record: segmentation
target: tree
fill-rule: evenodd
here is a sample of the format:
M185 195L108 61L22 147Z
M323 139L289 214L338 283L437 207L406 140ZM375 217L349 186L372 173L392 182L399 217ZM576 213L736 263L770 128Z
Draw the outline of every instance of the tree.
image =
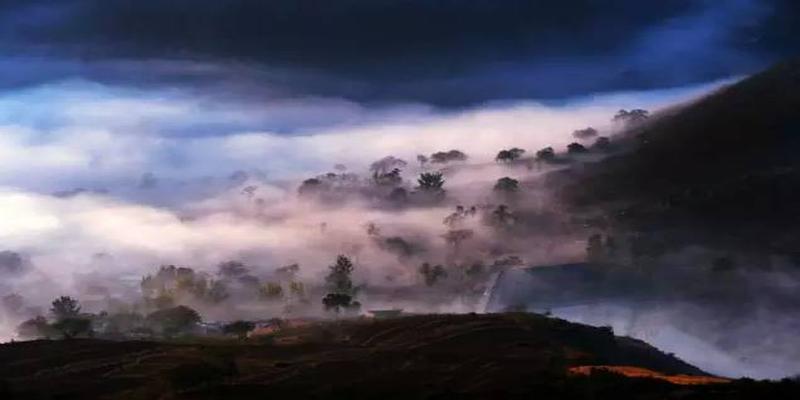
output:
M325 280L329 293L321 300L326 310L338 312L342 310L347 310L354 311L361 307L359 302L353 300L357 292L357 288L353 284L351 277L354 267L349 258L343 255L339 255L335 264L329 267L329 272Z
M518 159L525 153L525 149L515 148L501 150L497 155L495 160L499 162L510 162L514 161Z
M255 323L248 321L240 320L224 325L222 329L224 334L231 334L236 335L240 339L246 338L247 334L255 328Z
M386 174L396 169L400 170L406 166L407 166L407 161L397 158L393 156L388 156L374 162L370 165L369 169L373 174L373 176L378 176Z
M22 322L17 328L17 336L22 339L38 339L49 338L53 333L51 327L43 316L39 316Z
M537 161L547 162L551 162L555 160L555 152L553 148L551 147L547 147L537 151L535 157Z
M298 194L301 196L305 196L317 194L321 192L327 188L327 187L320 179L316 178L311 178L303 181L298 190Z
M386 186L397 186L402 184L403 180L401 175L401 171L399 168L395 168L389 172L383 173L379 173L375 172L373 175L373 180L376 184Z
M156 330L164 334L169 336L186 332L193 328L202 321L200 315L194 309L181 305L179 306L156 311L148 315L146 318L147 323Z
M62 334L63 338L68 339L84 335L88 336L92 336L93 334L91 327L92 323L90 319L77 317L68 317L59 320L52 325L52 327Z
M649 117L649 113L647 110L639 109L633 109L629 111L621 108L613 118L613 122L620 122L626 125L638 124L648 119Z
M591 147L594 149L601 151L607 151L611 150L612 145L610 139L607 137L601 136L600 138L599 136Z
M341 293L329 293L323 298L322 302L326 310L338 313L342 311L357 311L362 305L358 302L353 300L353 297L349 295Z
M62 296L52 302L51 312L56 320L60 320L68 318L73 318L79 316L81 308L77 300L67 296Z
M466 154L458 150L454 149L446 152L439 152L433 153L430 157L430 163L446 163L454 161L464 161L468 158Z
M501 204L495 208L489 216L488 223L493 226L498 227L508 227L513 226L516 222L516 217L510 210L507 205Z
M494 187L495 191L503 193L516 193L519 189L519 182L513 178L507 177L502 178L498 179Z
M427 156L421 154L416 156L417 161L420 163L420 167L424 167L425 165L429 160Z
M351 278L354 266L349 258L343 255L339 255L335 264L329 266L329 273L325 279L329 292L343 294L354 295L356 291Z
M422 173L418 179L418 189L428 192L437 192L442 191L443 185L445 181L441 172L434 172L430 173Z
M591 127L590 127L583 129L575 130L572 135L575 138L580 140L584 140L589 139L598 135L598 131Z
M587 153L588 149L584 146L576 142L572 142L574 143L570 143L567 147L567 152L570 154L580 154Z
M442 265L438 265L432 266L426 262L421 265L418 271L422 275L427 286L432 286L436 284L439 280L446 277L447 273Z

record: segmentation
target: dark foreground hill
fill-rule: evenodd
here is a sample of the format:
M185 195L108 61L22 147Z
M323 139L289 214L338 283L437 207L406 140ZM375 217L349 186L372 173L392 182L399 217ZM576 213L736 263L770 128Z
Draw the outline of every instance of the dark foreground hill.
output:
M418 398L578 398L781 398L800 393L800 387L793 382L771 383L744 381L721 383L705 373L640 341L613 336L609 329L595 328L532 314L498 314L494 315L438 315L405 317L391 320L354 320L313 324L284 331L267 341L187 340L180 342L119 342L95 340L42 341L13 343L0 346L0 396L4 399L133 399L392 398L401 399Z
M604 209L614 222L639 231L672 231L676 239L697 244L703 242L789 254L800 248L800 213L795 212L800 200L800 59L783 63L721 90L690 105L673 110L635 130L635 150L608 158L604 161L554 174L550 182L557 187L563 200L577 209Z

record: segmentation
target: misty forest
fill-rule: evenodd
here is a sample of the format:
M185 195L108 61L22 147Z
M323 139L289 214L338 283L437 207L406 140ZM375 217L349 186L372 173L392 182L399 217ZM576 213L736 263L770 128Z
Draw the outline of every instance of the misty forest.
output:
M547 2L337 2L236 0L225 6L208 1L53 3L37 0L0 5L0 170L0 398L243 399L288 396L300 398L679 398L684 399L791 398L800 394L800 194L800 66L791 43L800 9L790 0L679 2L658 5L619 0L626 13L615 13L585 1ZM574 30L552 25L550 18L573 21Z

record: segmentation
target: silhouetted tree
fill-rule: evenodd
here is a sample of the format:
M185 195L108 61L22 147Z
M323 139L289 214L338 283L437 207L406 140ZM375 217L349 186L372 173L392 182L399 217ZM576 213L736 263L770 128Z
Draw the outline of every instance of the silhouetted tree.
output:
M546 162L551 162L555 160L555 152L553 148L551 147L546 147L536 152L536 157L535 157L537 161Z
M388 156L381 159L370 164L369 169L373 176L380 176L388 173L394 170L400 170L404 168L408 163L404 160L398 158L394 156Z
M428 192L434 192L441 191L443 187L444 181L442 173L438 172L432 172L430 173L422 173L418 179L418 189Z
M93 334L91 327L91 320L87 318L75 317L68 317L59 320L52 324L52 328L59 332L63 338L68 339L74 338L80 336L92 336Z
M525 153L525 149L515 148L501 150L497 155L495 160L499 162L509 162L514 161L518 159Z
M416 158L420 165L420 167L424 167L425 165L429 160L427 156L420 154L421 155L417 155Z
M493 210L489 216L488 223L493 226L497 227L504 228L510 227L516 224L516 218L507 205L500 204Z
M43 316L38 316L23 322L16 328L17 336L23 339L45 339L49 338L54 334L53 330L47 321Z
M600 136L602 137L598 137L592 146L592 148L601 151L607 151L611 150L612 145L610 139L607 137Z
M584 146L578 143L574 142L575 143L571 143L567 146L567 150L569 154L580 154L587 153L588 149Z
M327 311L333 311L337 313L344 311L357 311L361 305L358 301L354 301L351 295L340 293L328 293L322 300L323 305Z
M329 292L343 294L354 295L356 291L351 278L354 266L349 258L343 255L339 255L335 264L329 266L329 273L325 279Z
M320 179L316 178L311 178L304 180L298 189L298 194L302 196L317 194L324 190L326 187Z
M445 152L439 152L433 153L430 157L430 163L446 163L454 161L463 161L467 159L467 155L460 151L455 149Z
M326 310L339 312L342 310L354 311L360 308L360 303L354 300L357 290L352 281L351 277L354 267L349 258L343 255L339 255L335 264L329 267L329 273L326 277L326 283L329 293L321 300Z
M494 186L494 190L498 192L505 193L516 193L519 189L519 182L512 178L508 177L504 177L497 180L496 184Z
M629 111L621 108L613 118L613 122L621 122L625 124L636 124L644 121L649 118L649 113L647 110L639 109L633 109Z
M68 318L73 318L79 316L81 308L78 301L68 296L62 296L52 302L51 312L56 320L60 320Z

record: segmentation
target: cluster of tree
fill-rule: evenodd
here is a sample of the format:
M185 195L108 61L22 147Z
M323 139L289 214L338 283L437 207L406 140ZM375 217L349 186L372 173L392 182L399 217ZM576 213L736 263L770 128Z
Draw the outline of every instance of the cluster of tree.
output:
M17 333L20 338L27 339L70 339L80 337L111 337L130 336L140 334L151 336L159 335L165 337L170 337L191 332L201 321L200 315L194 310L185 306L178 306L158 310L146 315L130 312L110 314L103 312L98 314L82 313L80 304L76 299L66 296L61 296L53 301L50 311L50 319L40 316L29 319L21 323L17 328Z
M226 300L230 295L227 285L220 279L215 280L206 274L196 272L190 268L169 265L160 267L156 274L143 277L140 283L141 292L146 305L152 309L161 309L171 307L182 301L194 301L209 304L218 304Z
M617 113L613 118L613 122L620 122L626 125L631 125L641 123L649 118L649 111L642 109L634 109L630 110L621 109Z
M468 158L466 154L459 150L454 149L444 152L434 152L429 158L430 163L442 163L442 164L451 162L464 161Z
M519 181L515 179L508 177L505 177L498 179L496 183L492 189L496 192L506 194L511 194L515 193L519 191Z
M520 148L514 147L515 148L501 150L496 156L495 159L498 162L502 162L509 163L518 160L525 152L525 150Z

